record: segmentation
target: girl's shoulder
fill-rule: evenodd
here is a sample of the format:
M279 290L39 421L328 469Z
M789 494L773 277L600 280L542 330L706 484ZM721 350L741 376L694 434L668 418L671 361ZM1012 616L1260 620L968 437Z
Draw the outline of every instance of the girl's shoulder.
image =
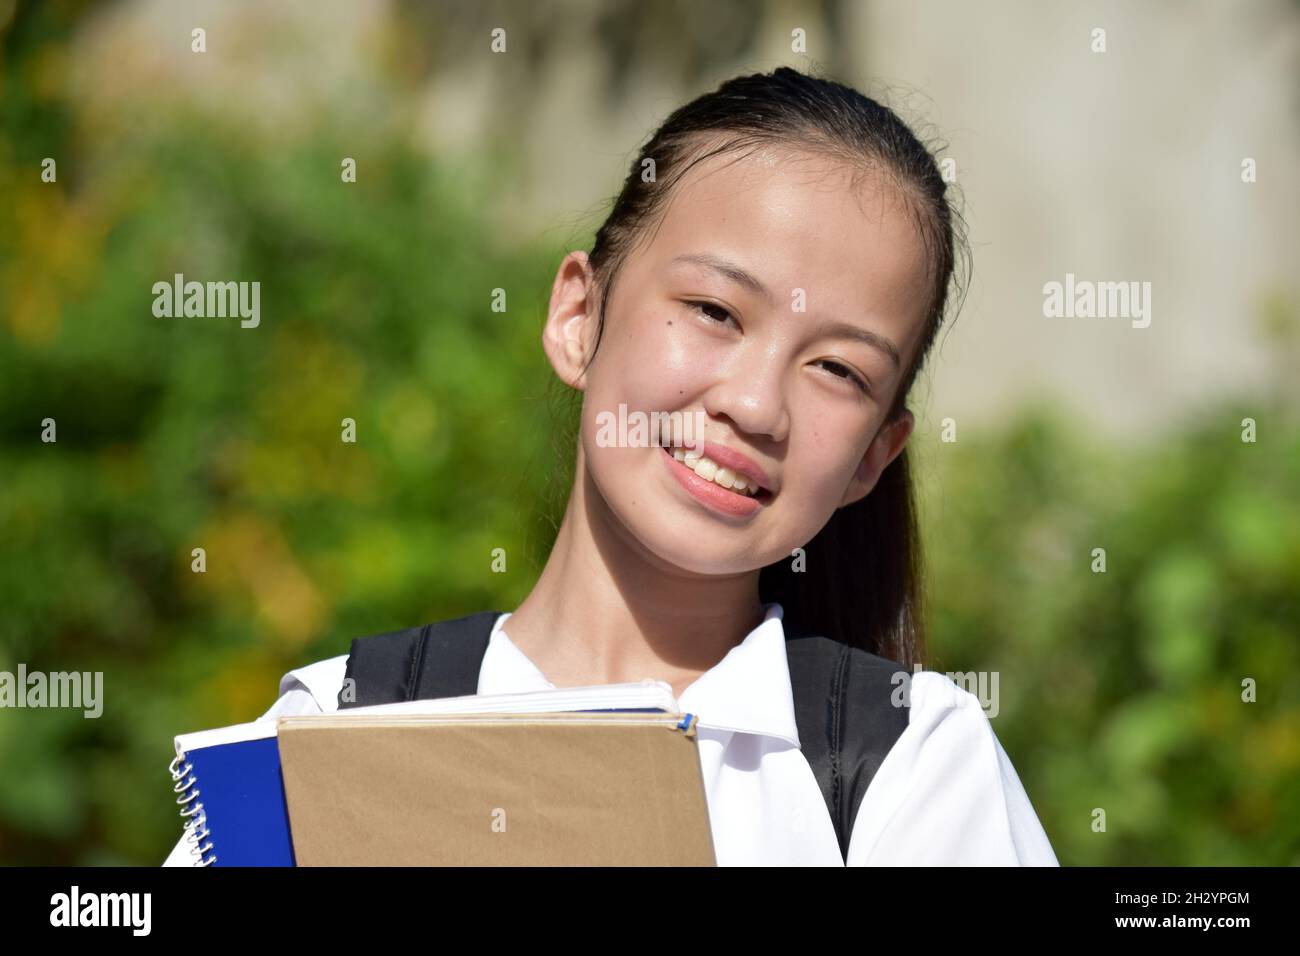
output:
M995 693L997 688L996 680L990 684L986 676L972 672L968 675L958 674L964 680L959 685L951 675L937 671L924 670L913 673L900 672L906 674L908 703L914 714L938 716L953 716L954 711L970 718L963 723L971 723L976 712L987 720L985 702L968 688L973 682L982 695L991 685ZM996 700L991 703L996 708Z
M968 766L973 762L982 762L987 766L995 766L1001 748L991 719L998 711L997 694L986 694L987 685L975 687L979 694L971 692L967 675L957 675L961 684L947 674L936 671L921 671L909 675L905 694L908 713L908 726L899 749L911 756L916 764L961 762Z
M974 682L979 695L968 690L970 675L956 675L962 683L939 671L923 671L908 675L908 726L879 768L856 817L848 863L923 865L1059 865L1054 853L1016 771L997 736L989 712L997 716L997 694L984 693L991 682Z
M279 697L262 718L315 713L329 713L337 710L339 694L343 686L347 666L348 654L344 654L325 659L289 671L282 676L279 686Z

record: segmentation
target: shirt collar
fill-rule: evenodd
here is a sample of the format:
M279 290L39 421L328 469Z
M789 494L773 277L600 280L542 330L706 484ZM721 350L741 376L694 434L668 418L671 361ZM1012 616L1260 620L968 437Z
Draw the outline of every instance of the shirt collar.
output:
M731 648L723 659L695 680L677 697L681 711L697 715L699 727L776 737L800 747L786 653L782 606L774 602L766 604L764 620L739 643ZM491 665L483 669L478 694L514 693L556 688L501 629L511 613L502 613L494 624L487 653Z

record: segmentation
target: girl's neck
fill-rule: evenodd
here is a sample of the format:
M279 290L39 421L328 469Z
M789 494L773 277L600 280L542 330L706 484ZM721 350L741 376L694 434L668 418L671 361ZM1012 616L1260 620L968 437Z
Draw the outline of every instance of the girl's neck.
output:
M758 570L734 576L701 576L664 563L633 538L606 506L578 454L578 473L557 538L536 585L504 627L510 639L557 687L618 683L653 677L669 682L677 695L715 664L762 621L764 612L758 593Z

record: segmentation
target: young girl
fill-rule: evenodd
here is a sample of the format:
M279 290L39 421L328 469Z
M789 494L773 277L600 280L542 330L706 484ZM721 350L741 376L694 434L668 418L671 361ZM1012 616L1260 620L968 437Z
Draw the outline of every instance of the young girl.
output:
M955 262L953 217L935 160L893 112L843 85L782 68L733 80L673 112L637 157L591 252L573 251L563 258L553 284L542 347L558 378L583 394L573 487L552 551L533 590L514 612L493 618L476 685L480 695L659 678L671 684L683 710L698 715L699 749L718 864L872 865L905 864L1057 865L1056 857L978 699L939 673L913 670L925 654L918 608L920 565L905 444L915 424L905 399L943 319ZM795 628L839 642L861 661L888 666L910 690L905 717L840 837L796 725L787 643ZM704 424L703 447L611 446L599 426L622 410L681 414ZM348 654L286 673L268 717L338 710ZM194 862L183 840L167 863Z

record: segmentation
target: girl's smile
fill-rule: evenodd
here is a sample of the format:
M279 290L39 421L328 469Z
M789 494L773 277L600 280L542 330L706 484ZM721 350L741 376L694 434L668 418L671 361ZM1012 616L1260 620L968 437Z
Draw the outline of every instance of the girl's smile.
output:
M768 480L760 467L742 453L706 442L701 452L660 447L657 452L663 457L665 466L681 487L709 509L730 517L752 518L771 500L772 492L765 487Z

